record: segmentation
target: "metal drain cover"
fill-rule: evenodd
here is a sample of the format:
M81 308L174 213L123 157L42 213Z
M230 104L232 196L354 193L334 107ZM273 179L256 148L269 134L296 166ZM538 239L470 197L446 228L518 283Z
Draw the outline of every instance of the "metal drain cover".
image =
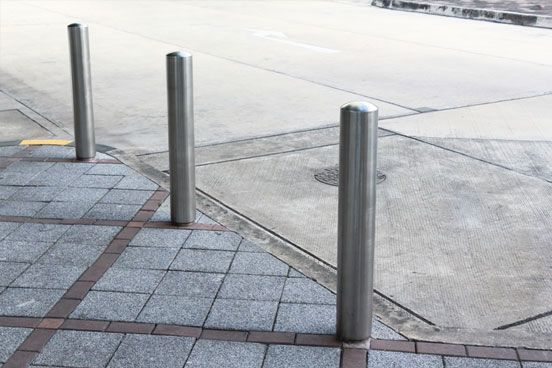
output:
M335 167L325 168L319 171L314 174L314 178L318 181L325 184L334 186L338 186L339 174L339 166L333 166ZM377 173L377 184L379 184L386 179L386 175L382 172L378 170Z

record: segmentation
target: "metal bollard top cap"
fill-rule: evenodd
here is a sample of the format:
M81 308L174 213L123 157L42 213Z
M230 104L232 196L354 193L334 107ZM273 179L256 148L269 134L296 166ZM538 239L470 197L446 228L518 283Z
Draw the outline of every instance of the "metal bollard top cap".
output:
M167 53L167 57L182 58L188 58L192 57L192 54L188 52L184 51L176 51L168 54Z
M87 25L79 23L73 23L68 25L68 28L87 28Z
M350 102L341 106L341 110L344 111L342 110L353 112L365 112L367 113L374 112L378 111L378 107L375 105L371 103L363 101L356 101L354 102Z

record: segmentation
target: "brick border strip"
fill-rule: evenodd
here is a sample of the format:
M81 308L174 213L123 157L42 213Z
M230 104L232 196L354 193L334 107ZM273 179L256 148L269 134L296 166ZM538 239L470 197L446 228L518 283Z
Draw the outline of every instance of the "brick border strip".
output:
M17 317L0 317L0 326L10 327L33 328L39 332L30 334L18 350L38 353L56 330L69 330L99 332L190 337L200 339L269 344L278 344L302 346L331 347L342 348L342 368L366 367L366 348L351 348L336 339L334 335L296 333L292 332L229 330L218 330L192 326L100 320L86 320L47 316L43 318ZM382 351L437 355L498 360L552 362L552 351L521 348L511 348L439 343L416 341L372 339L370 349ZM94 282L81 286L82 298ZM52 333L42 332L50 329ZM43 341L44 345L39 344Z

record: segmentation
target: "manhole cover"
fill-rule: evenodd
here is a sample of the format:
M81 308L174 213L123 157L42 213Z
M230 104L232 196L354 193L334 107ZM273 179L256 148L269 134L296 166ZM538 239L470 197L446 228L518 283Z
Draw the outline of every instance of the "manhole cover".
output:
M338 186L339 174L339 166L334 167L326 168L319 171L314 174L314 178L318 181L325 184L334 186ZM386 175L382 172L378 170L377 173L377 184L382 182L386 179Z

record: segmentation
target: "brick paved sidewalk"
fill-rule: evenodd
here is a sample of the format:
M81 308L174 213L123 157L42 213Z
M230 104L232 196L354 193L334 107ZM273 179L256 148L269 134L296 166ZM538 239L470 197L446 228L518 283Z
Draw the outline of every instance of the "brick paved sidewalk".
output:
M176 227L169 223L167 192L134 170L103 154L89 162L75 162L71 147L41 146L0 146L0 361L6 367L255 367L372 367L552 367L552 351L440 344L410 341L375 319L371 351L343 344L334 339L335 295L331 292L262 249L198 212L197 222L188 226Z

